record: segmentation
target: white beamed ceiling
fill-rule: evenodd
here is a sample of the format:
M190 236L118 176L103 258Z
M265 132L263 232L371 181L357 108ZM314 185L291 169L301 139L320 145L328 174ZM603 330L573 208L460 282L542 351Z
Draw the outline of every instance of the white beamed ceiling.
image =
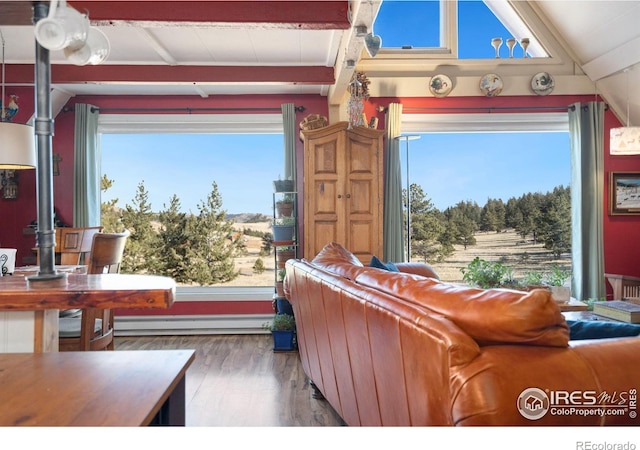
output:
M68 68L61 52L51 52L53 89L69 97L76 95L192 95L196 96L262 94L314 94L326 96L330 107L337 108L344 102L346 86L354 70L345 68L346 59L358 60L356 70L368 73L371 96L429 96L428 81L436 73L445 73L454 79L453 96L482 95L478 87L479 77L488 72L500 73L506 83L502 95L533 95L529 85L532 74L545 70L554 76L557 86L551 95L574 94L601 94L623 122L627 121L627 101L631 125L640 125L640 47L640 1L629 0L517 1L509 2L551 54L550 58L483 60L459 60L447 55L392 55L384 51L371 59L363 49L363 42L348 25L366 25L370 30L379 6L376 1L372 9L369 1L317 0L277 2L196 2L185 0L146 2L78 2L69 0L70 5L102 5L95 23L108 37L111 44L111 53L103 68ZM34 64L34 46L32 21L25 19L24 6L30 2L2 1L0 5L0 28L5 41L6 87L29 84L18 80L13 66ZM193 10L175 19L169 7L172 3ZM217 21L216 8L228 8L232 12L219 20L236 20L232 22ZM257 12L241 11L242 4L266 7ZM491 0L491 7L503 8L506 2ZM200 9L205 17L198 23Z

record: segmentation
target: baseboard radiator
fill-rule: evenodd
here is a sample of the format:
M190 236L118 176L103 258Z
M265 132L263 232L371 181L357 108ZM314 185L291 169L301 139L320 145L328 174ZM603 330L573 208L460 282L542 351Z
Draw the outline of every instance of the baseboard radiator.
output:
M216 315L206 316L200 315L188 316L184 315L178 316L116 316L114 322L115 336L186 335L225 334L265 334L270 332L263 328L263 324L272 320L273 314L256 314L254 315Z

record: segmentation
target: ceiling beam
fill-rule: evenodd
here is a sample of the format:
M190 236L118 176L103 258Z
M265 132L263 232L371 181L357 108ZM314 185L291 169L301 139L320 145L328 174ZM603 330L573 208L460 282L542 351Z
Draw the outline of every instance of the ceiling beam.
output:
M68 4L81 12L88 12L91 22L112 23L129 23L137 25L147 23L170 23L183 22L193 24L225 23L236 24L269 24L274 27L305 29L349 29L348 0L327 0L283 1L260 0L248 1L204 1L182 0L161 1L151 0L123 1L81 1L69 0ZM32 1L21 1L0 1L0 26L13 25L33 25Z
M350 25L349 21L348 4L347 0L337 0L275 1L270 0L246 1L201 1L183 0L161 1L148 0L128 1L79 1L71 0L67 3L82 12L87 11L92 22L97 24L122 23L138 24L159 23L219 24L268 24L273 27L304 29L348 29Z
M230 83L280 83L305 85L330 84L334 83L334 72L332 67L300 66L188 66L142 66L108 65L94 66L52 65L51 80L55 84L92 83L198 83L204 84L225 82ZM29 64L6 65L6 83L32 83L34 79L34 66Z
M640 63L640 37L633 38L633 40L626 42L612 50L601 55L582 65L582 69L592 80L597 81L623 71L635 65Z

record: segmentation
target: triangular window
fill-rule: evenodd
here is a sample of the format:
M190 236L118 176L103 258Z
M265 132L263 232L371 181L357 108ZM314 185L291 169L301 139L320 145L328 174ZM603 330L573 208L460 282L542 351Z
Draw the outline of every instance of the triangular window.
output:
M382 38L382 49L387 52L398 51L442 55L447 54L462 59L470 59L523 57L524 51L521 42L523 38L529 39L530 43L527 48L527 57L548 57L547 53L539 43L520 16L509 3L489 0L383 0L374 23L374 33ZM514 39L515 43L510 51L508 44L508 39ZM494 46L494 38L502 39L500 46ZM363 2L362 7L366 8L367 4Z

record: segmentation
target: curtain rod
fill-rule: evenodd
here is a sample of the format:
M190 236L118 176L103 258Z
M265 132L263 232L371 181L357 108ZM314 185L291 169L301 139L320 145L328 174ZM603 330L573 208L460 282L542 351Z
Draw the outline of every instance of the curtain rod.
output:
M425 111L423 112L436 111L459 111L482 112L486 112L491 113L495 111L529 111L562 112L570 110L574 112L575 108L574 104L567 106L552 106L530 107L411 107L403 108L403 112L418 112ZM608 110L608 104L605 103L605 110Z
M226 112L249 111L260 111L264 112L268 111L277 112L281 112L281 108L272 107L272 108L224 108L141 108L143 107L135 108L108 108L92 107L90 112L183 112L189 114L193 112ZM295 106L295 112L305 112L305 107L303 106ZM62 112L73 112L75 108L71 107L65 107Z

